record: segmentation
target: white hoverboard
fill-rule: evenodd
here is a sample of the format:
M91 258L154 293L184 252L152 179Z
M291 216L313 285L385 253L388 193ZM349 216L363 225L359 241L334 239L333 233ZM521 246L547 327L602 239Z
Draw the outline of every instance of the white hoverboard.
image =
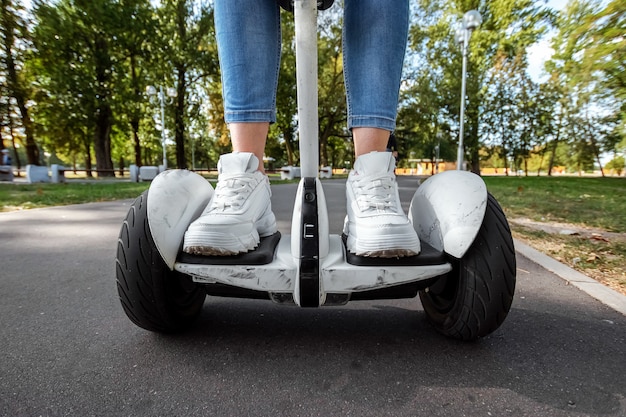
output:
M426 316L438 331L453 338L471 340L490 334L504 321L513 300L516 266L514 246L505 215L479 176L465 171L447 171L432 176L420 185L411 201L409 216L421 241L422 251L416 256L393 259L360 257L346 251L345 236L330 235L327 208L322 185L318 177L319 155L318 144L317 75L317 0L297 0L293 3L295 16L299 130L302 179L295 199L290 236L273 235L262 239L258 248L249 253L226 257L210 257L190 255L181 251L184 234L189 224L199 216L213 195L213 188L203 177L185 170L168 170L156 177L148 190L133 203L121 228L116 261L117 288L124 311L137 326L156 332L177 332L189 327L200 313L207 295L271 300L277 303L311 307L342 305L352 300L411 298L419 294Z

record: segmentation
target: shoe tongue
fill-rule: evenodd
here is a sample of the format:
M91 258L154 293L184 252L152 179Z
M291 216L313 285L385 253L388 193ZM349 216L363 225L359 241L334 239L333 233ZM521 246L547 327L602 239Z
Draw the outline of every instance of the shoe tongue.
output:
M372 152L359 156L355 162L354 167L355 171L360 175L364 175L366 176L378 174L384 174L395 171L395 159L391 152Z
M226 154L221 156L218 163L218 172L228 174L253 173L258 170L259 163L258 159L254 154L245 152L233 152L235 153Z

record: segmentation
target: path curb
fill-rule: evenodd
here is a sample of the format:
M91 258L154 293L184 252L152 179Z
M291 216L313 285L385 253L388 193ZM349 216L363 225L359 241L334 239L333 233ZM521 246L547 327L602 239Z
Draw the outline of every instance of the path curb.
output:
M626 316L626 296L577 271L520 241L514 238L515 249L518 253L568 282L597 300Z

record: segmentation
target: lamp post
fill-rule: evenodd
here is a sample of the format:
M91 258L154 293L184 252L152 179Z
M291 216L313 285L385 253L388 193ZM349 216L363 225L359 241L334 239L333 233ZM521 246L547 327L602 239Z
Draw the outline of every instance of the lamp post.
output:
M469 42L472 32L482 23L482 19L480 13L474 9L464 13L462 27L457 30L455 36L457 43L462 46L462 79L460 113L460 118L459 141L457 155L457 169L461 170L463 166L464 156L464 122L465 112L466 90L467 55Z
M163 86L159 86L158 92L156 87L150 85L146 87L146 92L149 97L151 102L154 102L152 98L156 98L160 104L161 128L161 139L163 154L163 169L166 170L167 168L166 145L165 118L165 107L166 101L169 105L177 94L175 88L168 87L164 93Z

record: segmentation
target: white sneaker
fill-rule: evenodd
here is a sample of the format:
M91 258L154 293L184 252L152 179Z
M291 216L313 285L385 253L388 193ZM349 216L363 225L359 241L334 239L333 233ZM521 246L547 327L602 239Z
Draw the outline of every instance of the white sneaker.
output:
M391 152L373 152L361 156L357 159L347 181L347 214L344 224L344 233L347 237L347 247L349 251L359 256L378 257L400 257L417 255L420 251L420 242L416 232L402 208L395 177L395 160Z
M259 159L253 154L240 152L222 155L218 163L218 182L213 197L200 217L190 224L184 238L183 251L193 254L210 256L217 255L227 256L250 251L257 247L261 238L276 233L277 229L275 217L271 208L271 193L269 181L266 175L258 170Z

